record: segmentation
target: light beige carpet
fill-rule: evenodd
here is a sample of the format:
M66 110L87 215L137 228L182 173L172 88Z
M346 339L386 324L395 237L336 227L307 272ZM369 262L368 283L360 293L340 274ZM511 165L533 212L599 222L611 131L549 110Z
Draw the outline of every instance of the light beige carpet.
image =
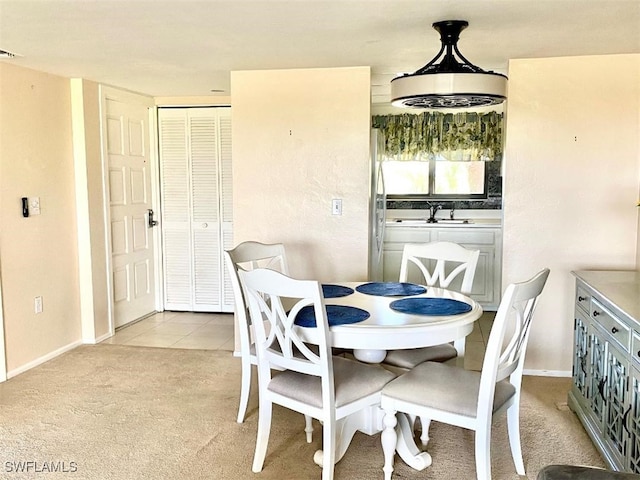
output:
M251 468L257 421L257 395L254 390L245 424L236 424L240 368L239 360L227 352L146 348L103 344L95 346L82 346L0 385L0 479L81 479L85 480L122 479L219 479L230 480L254 478L258 480L319 479L322 471L312 462L313 454L321 445L321 427L317 422L313 444L305 443L303 416L275 406L270 442L263 472L253 475ZM564 407L570 379L525 377L521 408L523 449L528 478L533 479L543 466L553 463L604 465L573 412ZM434 464L423 472L415 471L397 459L394 479L438 479L451 480L474 479L473 432L433 423L429 448ZM381 479L383 458L379 434L371 437L358 432L342 461L336 465L336 479ZM492 445L493 478L497 480L518 479L511 461L504 418L494 425Z

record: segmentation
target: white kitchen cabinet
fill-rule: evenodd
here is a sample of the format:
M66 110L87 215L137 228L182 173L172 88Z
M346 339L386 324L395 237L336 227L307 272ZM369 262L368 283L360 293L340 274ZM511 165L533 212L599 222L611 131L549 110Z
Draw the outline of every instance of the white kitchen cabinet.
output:
M383 281L398 281L403 248L406 243L425 243L437 241L447 241L460 244L466 248L480 250L480 254L473 285L471 297L482 305L485 310L497 310L501 296L501 265L502 243L501 227L495 225L487 226L476 224L472 226L412 226L406 227L387 224L385 231L383 250ZM419 272L410 268L408 277L409 281L421 283ZM457 283L452 283L451 288L456 289L461 279L457 279Z
M165 309L178 311L233 312L233 293L223 261L222 250L232 247L232 166L231 143L231 113L229 107L199 107L195 108L159 108L158 115L161 191L161 223L163 247L163 266Z
M584 425L585 429L611 469L640 473L640 326L634 312L639 305L636 291L640 285L635 272L574 272L577 278L576 285L574 327L573 384L568 397L568 404Z

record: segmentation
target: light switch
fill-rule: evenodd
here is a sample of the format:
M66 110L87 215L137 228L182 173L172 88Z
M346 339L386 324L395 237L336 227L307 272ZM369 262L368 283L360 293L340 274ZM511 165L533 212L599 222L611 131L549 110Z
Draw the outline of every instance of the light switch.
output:
M41 213L40 210L40 201L39 197L28 197L28 201L29 215L38 215Z
M342 215L342 199L333 199L332 202L332 214L335 215Z
M34 299L34 309L36 314L42 313L43 311L43 300L42 296L36 296Z

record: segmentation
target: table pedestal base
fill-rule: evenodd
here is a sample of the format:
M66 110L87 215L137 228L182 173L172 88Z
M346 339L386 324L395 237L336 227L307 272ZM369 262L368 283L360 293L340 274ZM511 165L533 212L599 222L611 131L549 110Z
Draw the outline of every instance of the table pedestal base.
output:
M335 463L339 462L344 455L357 430L372 436L383 430L384 411L378 407L371 407L353 414L336 422L336 446ZM414 441L414 434L411 423L406 415L398 412L397 417L398 421L395 429L396 437L396 451L403 461L416 470L422 470L431 465L432 461L430 454L419 449ZM323 450L317 450L314 454L313 460L317 465L322 466L323 456Z
M360 349L354 349L353 353L355 358L360 361L366 363L377 364L382 362L386 356L387 352L386 350Z

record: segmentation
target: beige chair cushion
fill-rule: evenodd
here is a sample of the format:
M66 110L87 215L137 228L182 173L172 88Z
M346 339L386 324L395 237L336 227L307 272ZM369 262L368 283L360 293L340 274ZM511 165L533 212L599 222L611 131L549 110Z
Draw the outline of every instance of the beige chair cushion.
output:
M457 350L450 344L444 344L435 346L411 349L395 350L389 351L384 360L384 364L406 369L411 369L420 364L427 361L444 362L457 357Z
M333 357L334 380L335 390L335 404L337 408L379 391L389 382L394 379L396 375L376 365L369 365L341 357ZM275 374L270 383L268 389L273 392L320 408L322 407L321 378L292 371L286 371Z
M383 390L384 396L426 407L430 407L456 414L464 415L472 418L476 416L481 374L480 372L465 370L459 367L435 362L425 362L386 385ZM515 394L515 387L505 380L496 384L493 408L494 412L498 409Z

